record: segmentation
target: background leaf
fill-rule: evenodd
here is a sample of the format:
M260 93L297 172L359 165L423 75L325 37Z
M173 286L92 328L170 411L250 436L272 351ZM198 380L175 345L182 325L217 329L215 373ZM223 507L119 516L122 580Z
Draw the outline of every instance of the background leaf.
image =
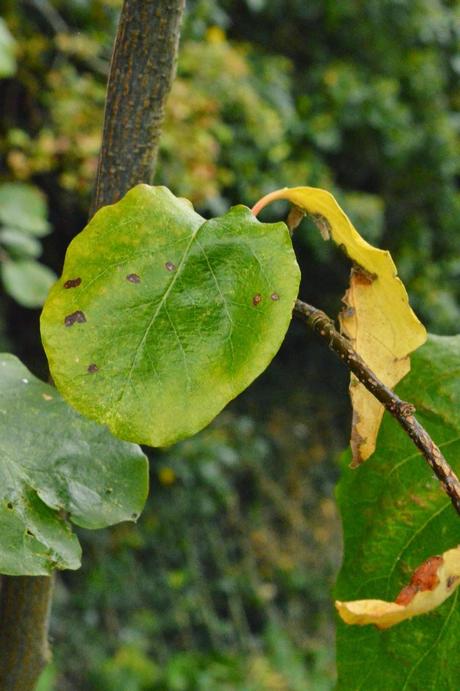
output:
M20 260L18 261L6 260L1 264L1 274L6 292L16 300L23 306L32 308L41 306L44 302L51 286L56 281L56 276L53 271L47 267L39 263L32 260Z
M394 420L386 412L377 450L371 461L353 471L348 470L349 456L344 457L342 478L338 487L338 499L342 514L345 549L344 563L337 582L336 595L339 600L373 598L392 600L406 583L412 571L429 556L442 553L460 543L460 519L419 453ZM352 627L339 622L337 647L338 651L339 688L345 691L403 689L407 690L445 691L457 688L460 671L458 649L460 642L460 611L457 592L433 613L400 624L393 629L379 631L372 627ZM439 445L455 470L460 472L460 336L450 337L430 336L428 343L413 355L411 371L398 388L398 395L416 405L418 417Z
M50 229L48 221L46 219L47 209L44 195L34 186L28 184L15 182L17 183L5 183L0 186L0 221L5 225L11 227L18 228L32 235L39 236L43 236L47 234Z
M16 228L4 228L0 230L0 243L4 245L7 249L9 254L17 258L36 258L40 256L42 250L40 241L34 237Z
M299 283L299 271L286 225L282 224L260 224L246 207L235 207L224 216L205 222L185 200L178 199L166 189L140 185L132 189L118 204L102 209L68 248L63 276L50 293L42 315L42 336L53 377L61 393L82 413L107 424L119 437L156 446L166 445L201 430L234 397L246 388L267 366L279 348L289 325Z
M16 59L15 55L16 51L16 43L7 26L4 20L0 16L0 78L10 77L16 73Z
M147 461L138 446L114 439L105 428L82 417L65 403L54 388L35 378L17 358L8 354L1 354L0 359L0 529L2 536L0 547L0 573L12 575L31 575L46 574L57 568L77 569L80 564L80 546L70 527L69 521L86 528L101 528L121 521L136 519L143 507L148 489Z

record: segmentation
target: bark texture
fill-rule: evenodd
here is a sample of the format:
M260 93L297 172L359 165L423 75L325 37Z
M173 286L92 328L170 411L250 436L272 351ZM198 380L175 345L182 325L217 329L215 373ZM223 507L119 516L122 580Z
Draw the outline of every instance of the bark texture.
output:
M111 65L107 91L103 136L91 215L101 206L115 202L134 184L151 182L156 161L166 102L174 77L180 31L180 26L185 0L125 0L120 19Z
M2 580L0 598L0 691L34 691L41 672L50 658L48 639L48 625L52 596L53 578L45 576L4 576Z

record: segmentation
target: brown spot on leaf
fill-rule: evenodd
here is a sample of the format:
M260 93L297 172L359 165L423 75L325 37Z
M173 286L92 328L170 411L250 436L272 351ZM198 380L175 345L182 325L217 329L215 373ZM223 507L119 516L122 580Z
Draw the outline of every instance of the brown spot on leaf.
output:
M97 365L93 363L88 366L87 371L90 373L94 373L98 371L99 369Z
M275 292L273 292L270 297L271 297L272 302L273 301L278 301L279 299L279 295Z
M377 275L368 271L362 267L355 264L352 270L351 278L352 282L358 285L370 285L377 279Z
M170 261L169 261L165 263L165 268L169 271L171 272L175 270L176 268L175 264Z
M7 505L7 509L12 510L13 508L13 504L12 502L8 502Z
M404 587L395 599L395 603L403 606L409 604L417 593L421 591L433 590L438 585L439 581L437 574L438 570L443 562L443 558L439 556L433 556L428 559L419 567L415 571L408 586Z
M68 289L77 287L81 284L82 280L79 276L76 278L67 280L64 284L64 288Z
M131 283L137 284L141 282L141 280L140 276L134 273L133 273L126 276L126 280L130 282Z
M256 306L261 302L262 298L263 297L259 294L255 294L252 300L254 306Z
M446 585L449 590L459 579L459 576L456 576L452 575L447 578Z
M427 507L426 506L426 502L416 494L411 494L410 497L411 500L417 505L423 508Z
M66 327L71 327L73 324L78 323L82 323L86 322L86 318L83 312L79 310L77 310L77 311L71 314L66 316L64 320L64 323Z

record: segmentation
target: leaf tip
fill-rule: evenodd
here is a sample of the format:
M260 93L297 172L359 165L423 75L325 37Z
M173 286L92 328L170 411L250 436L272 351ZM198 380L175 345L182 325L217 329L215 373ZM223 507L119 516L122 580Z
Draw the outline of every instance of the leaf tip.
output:
M335 606L341 619L346 623L352 625L362 625L373 624L382 629L388 628L405 620L421 614L427 613L440 606L454 591L460 584L460 546L445 552L442 556L431 556L415 570L408 585L401 590L394 602L370 599L345 602L336 601Z

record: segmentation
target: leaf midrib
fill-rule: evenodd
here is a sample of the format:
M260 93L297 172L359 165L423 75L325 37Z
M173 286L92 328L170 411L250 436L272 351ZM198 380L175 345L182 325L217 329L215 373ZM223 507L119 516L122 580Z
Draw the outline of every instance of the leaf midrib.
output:
M198 235L199 231L206 225L207 221L204 221L197 229L193 231L190 240L185 249L176 272L172 275L171 280L165 291L141 338L137 346L133 357L131 366L124 384L119 396L115 402L112 409L118 410L128 387L131 382L132 376L138 356L140 350L143 346L157 317L164 305L182 270L187 257L194 241Z

